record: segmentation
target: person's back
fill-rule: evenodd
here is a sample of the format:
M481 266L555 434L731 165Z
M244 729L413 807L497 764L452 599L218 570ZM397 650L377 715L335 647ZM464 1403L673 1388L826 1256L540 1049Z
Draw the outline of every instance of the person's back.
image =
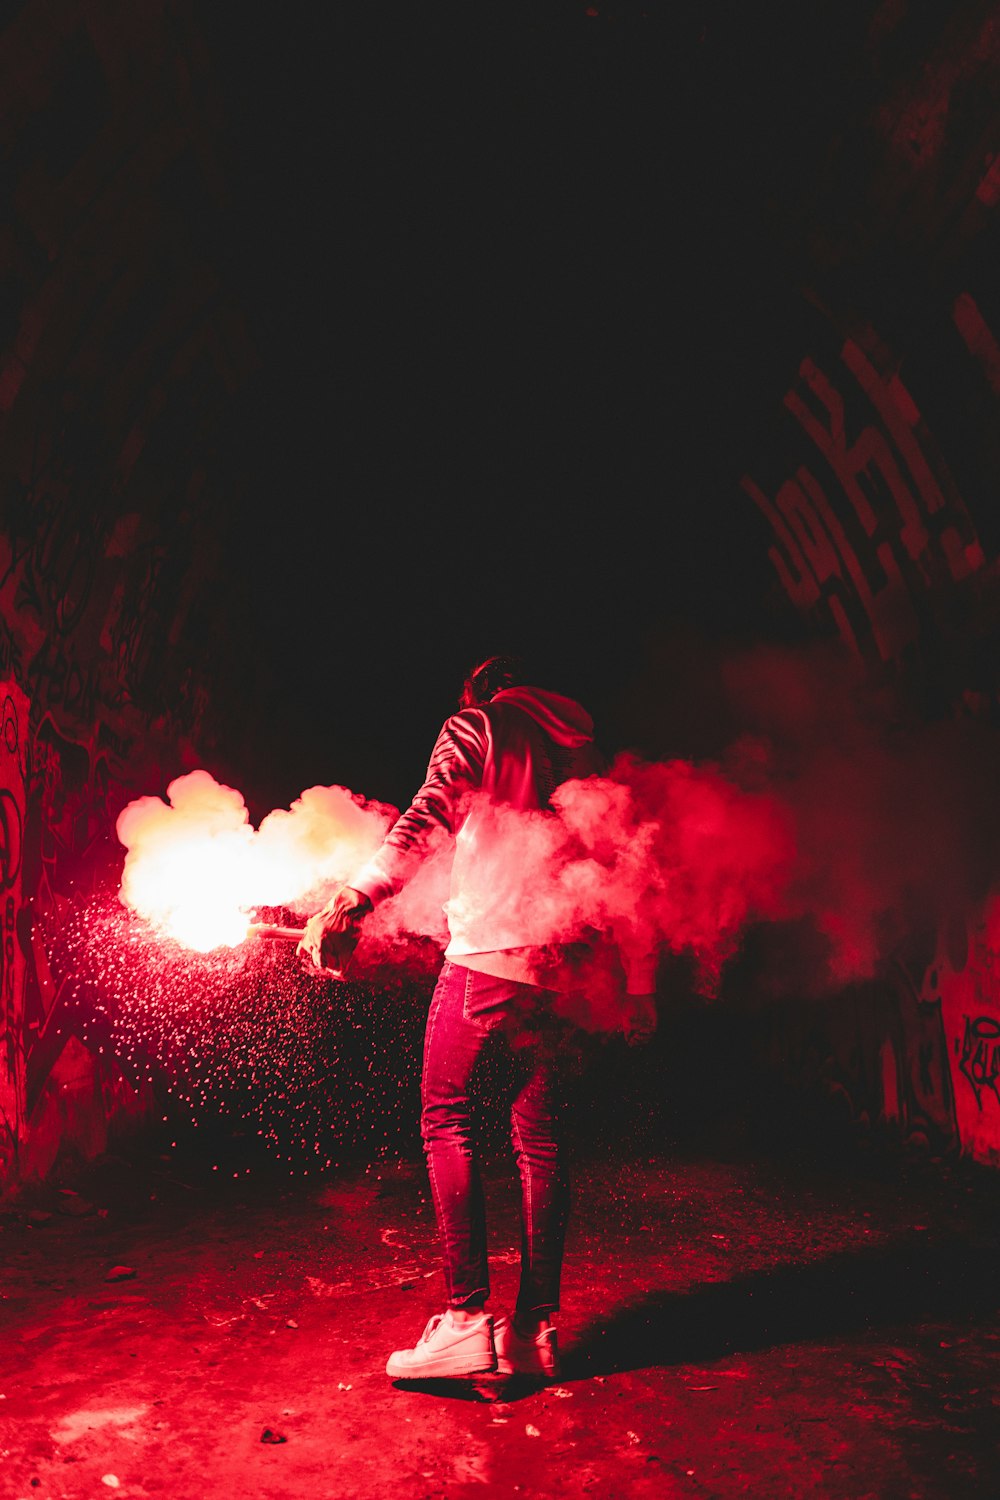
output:
M554 789L569 779L588 777L604 768L594 741L592 719L580 705L555 693L526 685L501 689L487 705L460 713L464 729L478 739L479 787L466 798L455 835L450 897L446 907L450 936L445 956L481 971L539 984L543 970L551 971L554 953L563 940L553 908L537 900L547 872L536 867L544 863L545 833L532 818L546 815Z
M495 802L520 807L547 807L554 788L569 779L587 777L604 768L595 744L592 719L585 709L573 700L550 691L527 685L502 689L479 711L487 718L489 746L484 767L483 790Z
M352 951L360 921L371 908L396 893L445 836L454 841L451 892L446 908L451 936L429 1009L424 1042L421 1125L449 1295L447 1311L431 1318L416 1346L391 1354L386 1373L399 1380L499 1372L553 1378L557 1373L556 1338L550 1315L558 1308L568 1202L568 1172L561 1123L561 1039L568 1024L558 1011L558 994L545 975L565 972L556 954L564 935L543 896L555 872L544 856L558 844L560 825L548 805L557 785L602 770L590 715L572 700L528 684L514 659L494 656L466 678L459 711L445 722L434 746L424 783L367 865L308 924L299 950L312 964L323 965L328 952L340 963ZM522 1182L522 1263L516 1310L496 1323L485 1311L489 1285L484 1197L471 1126L470 1088L480 1054L491 1045L506 1047L514 1079L511 1103L512 1142Z

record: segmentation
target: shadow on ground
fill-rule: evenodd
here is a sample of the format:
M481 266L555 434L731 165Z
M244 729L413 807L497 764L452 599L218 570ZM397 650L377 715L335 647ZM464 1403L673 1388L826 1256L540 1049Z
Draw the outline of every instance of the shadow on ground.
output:
M812 1264L779 1267L684 1291L654 1290L582 1328L563 1362L563 1379L569 1381L639 1369L706 1362L786 1344L800 1344L910 1327L931 1320L962 1320L995 1314L1000 1307L1000 1284L995 1276L1000 1242L971 1247L958 1241L929 1245L916 1237L883 1249L846 1253Z

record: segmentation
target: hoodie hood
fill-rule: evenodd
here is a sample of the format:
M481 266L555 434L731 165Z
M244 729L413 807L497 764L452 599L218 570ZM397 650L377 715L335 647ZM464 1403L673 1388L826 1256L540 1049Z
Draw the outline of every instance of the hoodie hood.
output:
M499 690L491 700L491 704L509 704L529 714L541 728L556 744L576 749L593 741L593 721L589 713L576 701L549 691L529 686L518 686Z

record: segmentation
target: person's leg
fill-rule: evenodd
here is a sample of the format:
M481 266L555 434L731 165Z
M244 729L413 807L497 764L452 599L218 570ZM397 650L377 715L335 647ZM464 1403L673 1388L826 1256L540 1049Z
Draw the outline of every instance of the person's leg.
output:
M523 1335L548 1323L559 1306L562 1263L569 1207L569 1176L563 1128L564 1100L558 1026L542 1011L539 1025L530 1029L514 1053L520 1084L511 1105L512 1139L522 1187L521 1279L513 1322Z
M569 1207L569 1183L563 1129L564 1094L558 1039L545 1024L544 1007L550 997L542 997L542 1030L528 1026L512 1043L520 1081L511 1108L512 1138L522 1186L521 1278L513 1318L501 1317L494 1326L498 1373L509 1376L520 1375L547 1380L559 1378L557 1332L551 1321L559 1306L562 1261Z
M564 1163L555 1130L556 1063L534 1028L546 991L445 963L434 992L425 1033L421 1122L432 1195L439 1229L448 1295L448 1311L432 1319L417 1346L391 1355L386 1371L395 1378L468 1374L499 1365L493 1337L493 1320L483 1312L489 1292L485 1212L481 1179L472 1140L469 1088L475 1064L491 1035L499 1029L514 1048L518 1076L515 1137L526 1198L525 1264L528 1269L524 1305L528 1311L556 1307L565 1218ZM528 1056L522 1057L524 1018L528 1018Z
M422 1129L432 1195L439 1231L448 1300L446 1311L431 1318L416 1346L391 1353L385 1370L391 1378L409 1380L464 1376L496 1370L493 1319L483 1311L489 1291L484 1198L471 1138L469 1086L475 1062L489 1035L489 1027L467 1015L469 987L478 976L446 961L441 970L429 1010L425 1032L422 1080Z
M469 1085L475 1063L488 1037L489 1026L470 1012L470 990L484 977L447 961L441 971L430 1007L425 1034L422 1079L422 1132L432 1195L440 1238L449 1307L459 1321L482 1310L489 1294L485 1211L482 1184L472 1141Z

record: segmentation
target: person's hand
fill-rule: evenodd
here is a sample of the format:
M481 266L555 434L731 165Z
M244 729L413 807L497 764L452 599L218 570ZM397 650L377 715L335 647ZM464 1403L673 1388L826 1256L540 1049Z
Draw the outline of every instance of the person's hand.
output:
M368 897L348 886L339 889L325 906L308 920L296 951L303 964L314 972L324 973L337 978L343 977L360 937L361 923L365 914L373 908Z
M630 1046L639 1045L649 1042L656 1031L658 1019L655 996L650 994L644 995L625 994L622 1002L621 1023L626 1040Z

